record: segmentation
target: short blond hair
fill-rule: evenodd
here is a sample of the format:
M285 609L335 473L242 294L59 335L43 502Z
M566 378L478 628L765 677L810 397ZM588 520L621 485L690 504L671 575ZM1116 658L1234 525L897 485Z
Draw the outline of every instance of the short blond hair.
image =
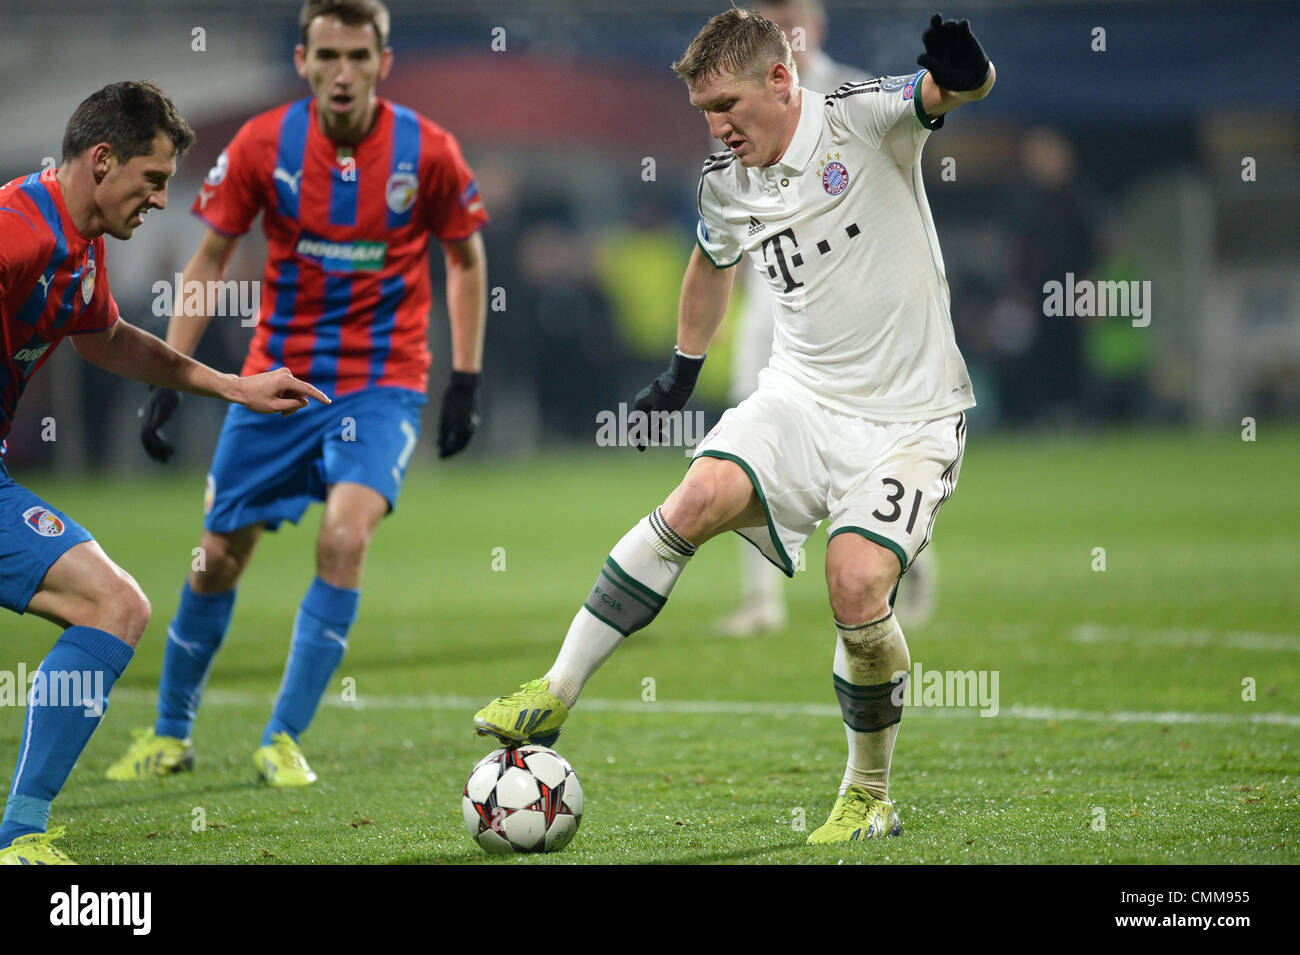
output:
M780 62L798 79L791 48L783 31L772 21L751 10L733 8L711 18L692 41L681 58L671 66L690 88L723 74L748 78L762 84L773 64Z

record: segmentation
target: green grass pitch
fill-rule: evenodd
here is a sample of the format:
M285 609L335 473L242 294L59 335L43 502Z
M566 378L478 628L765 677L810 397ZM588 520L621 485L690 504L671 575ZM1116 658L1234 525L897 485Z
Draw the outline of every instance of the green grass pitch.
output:
M825 818L844 768L845 740L829 678L834 638L822 574L823 533L808 543L807 569L788 584L792 621L783 633L749 640L713 638L707 625L737 598L738 543L722 538L701 551L653 627L631 637L591 682L558 743L584 783L587 813L571 846L557 855L489 859L467 837L459 801L467 771L491 746L470 729L477 705L545 671L611 545L673 487L685 464L680 452L606 449L521 463L421 460L413 469L398 511L383 524L373 547L349 652L303 747L321 781L306 791L271 791L257 783L251 759L283 667L292 617L311 576L317 507L300 527L265 536L241 589L229 641L217 659L195 733L198 762L192 774L138 784L112 784L101 777L136 727L150 725L166 629L199 532L203 477L161 471L151 481L57 483L33 474L15 476L86 525L153 599L154 620L101 725L55 804L51 823L68 825L67 852L83 863L826 863L847 862L1278 863L1300 860L1300 500L1300 434L1261 431L1260 439L1145 433L1053 439L972 436L958 489L936 524L941 577L939 614L925 627L904 625L913 659L929 669L998 671L1000 713L983 719L972 708L913 708L904 713L890 787L904 824L903 838L835 847L804 847L804 836ZM5 614L0 668L35 667L57 635L48 623ZM0 709L0 772L7 787L25 710ZM360 706L343 704L343 680L352 680Z

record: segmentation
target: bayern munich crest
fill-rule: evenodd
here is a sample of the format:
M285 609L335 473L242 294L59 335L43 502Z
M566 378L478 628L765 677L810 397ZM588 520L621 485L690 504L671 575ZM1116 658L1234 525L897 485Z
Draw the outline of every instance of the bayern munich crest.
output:
M58 516L43 506L35 506L26 510L23 514L23 520L26 525L39 535L47 537L57 537L63 534L65 529L64 525Z
M826 164L822 171L822 184L826 193L832 196L837 196L845 190L849 181L849 172L841 162L833 161Z

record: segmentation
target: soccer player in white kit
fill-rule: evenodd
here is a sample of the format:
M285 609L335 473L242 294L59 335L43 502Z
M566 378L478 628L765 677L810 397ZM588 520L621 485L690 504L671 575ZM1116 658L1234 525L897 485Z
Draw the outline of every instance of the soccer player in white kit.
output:
M615 544L548 673L476 713L475 728L511 744L554 741L586 681L628 635L648 625L662 608L690 557L702 543L729 529L742 534L790 577L793 555L823 520L828 526L826 577L837 636L832 678L846 730L850 758L829 820L808 837L811 844L897 835L902 827L888 795L888 774L911 660L888 598L898 579L930 539L938 509L955 488L965 442L965 409L974 406L971 384L953 335L947 280L918 165L922 146L947 111L988 94L996 74L967 23L932 17L918 73L841 86L828 96L800 88L789 42L776 24L750 11L731 9L710 20L674 67L726 150L706 161L699 186L697 244L684 276L675 352L669 369L638 395L638 410L670 413L684 408L726 307L737 265L747 251L778 302L772 359L752 396L728 411L700 445L681 485Z
M847 82L864 82L872 78L863 70L834 61L822 49L827 27L825 10L819 0L765 0L755 6L756 12L777 24L789 39L800 88L826 93ZM757 389L759 374L771 359L774 328L775 296L771 286L752 270L741 275L744 302L732 326L733 350L729 399L735 406ZM739 606L715 623L715 629L724 636L743 637L783 629L787 622L782 574L767 561L763 554L742 540L740 544L742 596Z

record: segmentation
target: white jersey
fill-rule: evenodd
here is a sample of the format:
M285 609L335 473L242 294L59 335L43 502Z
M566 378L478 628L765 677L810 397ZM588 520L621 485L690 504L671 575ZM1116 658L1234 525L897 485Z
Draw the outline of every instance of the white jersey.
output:
M932 420L975 405L969 377L956 345L949 312L949 290L919 167L920 153L930 131L943 123L925 116L919 104L919 73L843 85L828 96L803 88L800 117L793 139L779 161L763 169L746 168L728 152L710 156L700 180L698 242L717 268L733 266L748 251L755 270L776 296L772 360L761 378L764 385L808 394L833 411L884 422Z
M744 303L732 326L733 350L731 389L732 403L738 403L755 390L759 373L768 363L772 354L774 297L767 284L752 272L746 271L743 276ZM822 93L829 93L844 83L867 81L873 77L864 70L837 62L820 50L810 52L798 74L801 87Z

